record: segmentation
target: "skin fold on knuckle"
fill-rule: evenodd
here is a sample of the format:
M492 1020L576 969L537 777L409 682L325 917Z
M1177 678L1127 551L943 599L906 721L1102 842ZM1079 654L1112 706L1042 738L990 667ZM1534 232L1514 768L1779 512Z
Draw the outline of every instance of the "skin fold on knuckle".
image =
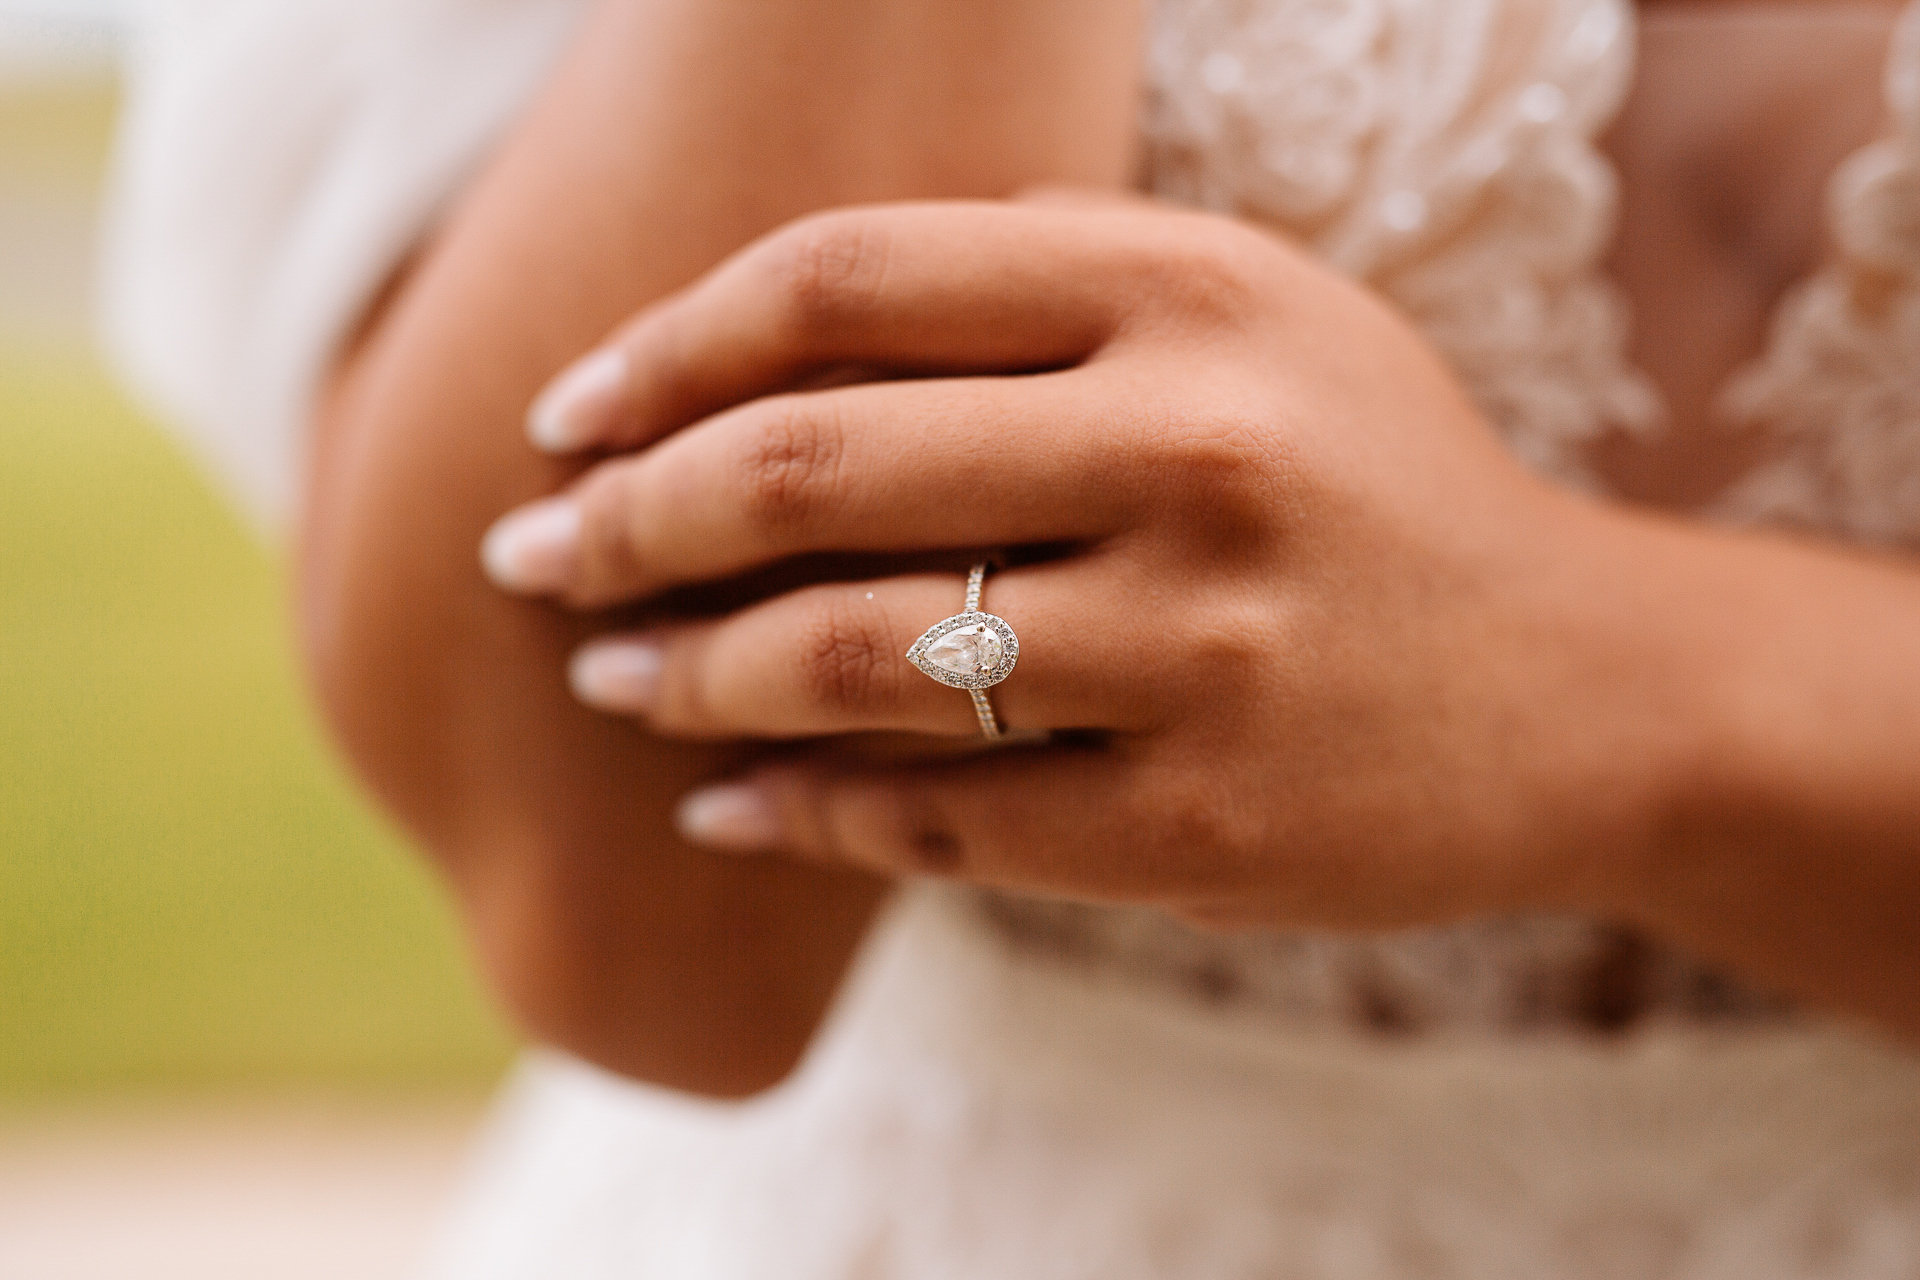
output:
M604 467L589 475L574 493L582 514L575 575L568 593L570 604L589 607L615 602L646 586L649 533L657 509L647 495L648 486L642 467L631 462Z
M1134 322L1158 333L1173 330L1190 336L1245 331L1256 325L1266 303L1259 270L1270 250L1251 235L1216 218L1194 217L1181 220L1180 235L1170 236L1160 227L1121 254L1119 273L1138 301L1129 311Z
M862 822L857 825L877 865L899 875L964 878L973 862L961 834L946 814L925 796L902 785L865 788L856 801Z
M1286 619L1274 604L1244 590L1217 588L1189 598L1166 629L1171 642L1160 681L1188 706L1244 706L1264 692L1269 680L1275 650L1286 648Z
M774 297L782 301L786 329L800 350L811 349L843 328L852 317L869 308L884 288L891 238L881 215L865 211L828 213L804 219L775 236L768 244L765 264Z
M758 779L773 797L794 854L812 861L853 865L888 877L961 874L966 868L960 842L949 824L907 784L898 779L861 774L781 768L763 771Z
M664 428L680 425L714 409L713 396L692 377L697 354L689 349L685 300L677 296L657 305L633 325L621 343L628 362L627 391L630 403L622 421L632 429L623 433L633 442L645 441Z
M699 739L723 736L731 727L725 712L736 701L730 694L736 672L730 664L714 662L713 636L706 628L692 628L665 639L654 705L645 716L651 728L670 736Z
M1154 896L1171 888L1184 900L1216 901L1237 900L1266 855L1267 835L1264 826L1227 778L1186 771L1162 776L1152 784L1150 807L1133 829L1139 842L1134 861L1142 881L1133 891Z
M1251 394L1238 396L1230 383L1217 387L1211 399L1172 422L1164 440L1168 473L1177 478L1184 495L1218 520L1236 527L1271 524L1283 496L1280 491L1292 478L1295 466L1286 444L1288 410Z
M1137 362L1141 368L1115 389L1125 405L1121 423L1107 433L1102 467L1130 492L1151 523L1177 535L1190 547L1196 534L1202 542L1247 547L1268 543L1297 501L1285 491L1295 484L1297 467L1284 436L1285 407L1274 403L1272 390L1248 383L1243 372L1209 357L1210 370L1196 379L1193 360L1159 354ZM1199 396L1186 389L1197 381L1206 388Z
M824 395L779 396L758 406L740 445L735 466L738 500L749 531L763 546L782 549L801 536L832 507L830 497L837 483L842 453L842 430L837 415Z
M799 686L807 703L830 716L851 721L850 727L877 726L898 707L903 662L894 651L894 639L877 614L842 592L824 593L794 648Z

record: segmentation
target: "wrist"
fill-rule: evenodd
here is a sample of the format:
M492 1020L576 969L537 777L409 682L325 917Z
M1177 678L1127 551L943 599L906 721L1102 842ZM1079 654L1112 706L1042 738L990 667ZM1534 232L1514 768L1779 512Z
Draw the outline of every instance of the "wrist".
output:
M1634 925L1791 988L1853 946L1839 922L1864 928L1863 901L1913 881L1913 796L1920 793L1920 686L1911 657L1920 628L1920 587L1909 572L1855 554L1780 537L1693 526L1625 512L1610 512L1595 597L1607 619L1586 637L1589 660L1608 677L1582 694L1593 713L1582 722L1615 762L1598 765L1586 784L1601 788L1590 837L1572 861L1581 910Z
M1543 833L1531 906L1644 925L1653 920L1706 829L1737 790L1742 752L1733 745L1747 733L1734 643L1743 609L1738 583L1716 561L1725 553L1719 535L1614 506L1556 494L1556 537L1542 540L1546 561L1537 577L1531 639L1544 660L1544 723L1531 796Z

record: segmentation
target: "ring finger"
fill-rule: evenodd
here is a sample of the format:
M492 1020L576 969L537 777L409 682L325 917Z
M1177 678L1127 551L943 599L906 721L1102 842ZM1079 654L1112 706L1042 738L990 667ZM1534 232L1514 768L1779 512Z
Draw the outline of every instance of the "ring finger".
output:
M758 604L723 619L596 639L578 651L570 672L577 696L600 709L639 716L662 734L688 737L800 738L879 729L962 735L980 732L968 692L935 681L906 661L905 652L933 624L962 611L962 581L953 575L915 575L873 582L810 587ZM1097 614L1099 602L1115 599L1117 571L1102 559L1035 566L989 576L982 609L1005 618L1020 637L1017 667L987 693L1007 729L1145 729L1156 718L1146 689L1116 680L1114 673L1129 670L1127 638Z

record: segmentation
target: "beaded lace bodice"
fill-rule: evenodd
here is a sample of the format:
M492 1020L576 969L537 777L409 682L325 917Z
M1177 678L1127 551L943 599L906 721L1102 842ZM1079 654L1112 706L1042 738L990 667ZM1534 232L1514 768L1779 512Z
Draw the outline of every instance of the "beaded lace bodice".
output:
M1158 6L1148 61L1149 99L1144 128L1152 185L1165 196L1285 228L1342 271L1372 283L1399 304L1441 349L1519 454L1533 465L1568 478L1583 477L1577 447L1611 428L1648 429L1660 418L1654 390L1623 361L1624 305L1594 269L1611 230L1615 179L1592 140L1618 107L1632 74L1632 13L1623 0L1464 0L1442 5L1405 0L1166 0Z
M1627 360L1625 299L1598 271L1614 221L1615 176L1594 142L1625 96L1633 72L1633 9L1620 0L1159 0L1151 29L1144 134L1151 187L1164 196L1278 226L1395 300L1441 350L1517 454L1535 468L1581 488L1606 488L1584 459L1587 446L1613 433L1645 434L1667 429L1658 392ZM1626 932L1572 919L1499 919L1379 938L1285 935L1222 938L1192 932L1155 913L983 897L983 915L1014 945L1079 960L1212 1003L1239 1003L1295 1022L1348 1024L1401 1033L1458 1028L1620 1027L1649 1016L1695 1021L1779 1015L1781 1005ZM1795 524L1880 543L1920 544L1920 4L1900 24L1886 76L1894 133L1855 154L1831 180L1830 219L1837 256L1784 300L1764 355L1726 386L1718 430L1762 443L1759 462L1702 515Z
M1772 447L1767 460L1732 487L1717 504L1718 514L1735 519L1786 523L1828 531L1864 542L1910 546L1920 543L1920 288L1920 5L1910 5L1896 32L1885 80L1893 132L1851 156L1830 182L1828 225L1836 250L1833 260L1789 296L1777 314L1765 356L1728 385L1720 403L1728 424L1761 431Z

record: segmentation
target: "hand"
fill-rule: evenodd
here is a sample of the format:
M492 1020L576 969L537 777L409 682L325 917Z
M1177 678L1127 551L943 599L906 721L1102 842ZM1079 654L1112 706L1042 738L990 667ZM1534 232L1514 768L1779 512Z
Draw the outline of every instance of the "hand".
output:
M1051 744L906 766L799 757L688 797L681 826L696 841L1087 898L1152 902L1208 924L1375 926L1526 907L1600 907L1605 883L1647 846L1653 782L1683 745L1638 670L1626 521L1534 480L1509 459L1437 358L1389 308L1276 239L1222 217L1147 208L937 203L848 210L802 220L753 245L684 292L643 312L541 398L530 427L545 448L615 450L564 494L510 514L489 535L484 559L501 586L595 608L813 553L1070 548L988 577L985 605L1019 632L1020 665L991 695L1010 728L1057 731ZM798 739L874 730L977 734L968 697L914 670L901 656L928 625L961 609L960 575L920 573L796 589L721 618L601 638L579 652L572 671L580 697L673 736ZM854 368L866 381L820 388Z

